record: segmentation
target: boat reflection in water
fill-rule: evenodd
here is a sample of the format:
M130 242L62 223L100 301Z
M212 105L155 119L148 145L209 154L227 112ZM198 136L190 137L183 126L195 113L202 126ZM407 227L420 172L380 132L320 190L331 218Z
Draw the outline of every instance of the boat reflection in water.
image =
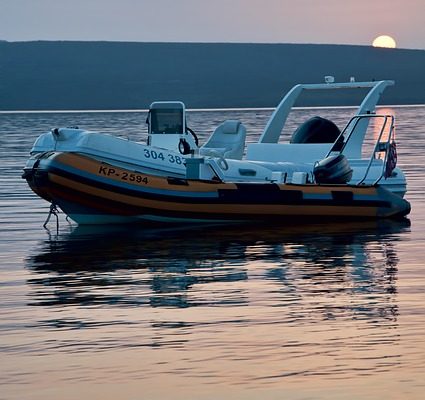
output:
M27 260L27 267L34 272L29 280L31 303L39 306L74 305L124 307L144 306L161 307L227 306L253 304L251 289L259 294L262 289L243 286L240 282L255 280L260 285L271 284L263 295L272 306L287 306L293 308L295 303L307 298L313 301L322 294L332 298L342 296L340 302L327 301L317 308L324 318L334 318L340 310L353 316L396 318L397 308L393 296L396 292L397 262L396 245L401 233L409 228L409 220L383 220L370 222L302 225L288 227L239 225L225 228L216 226L188 229L144 229L126 226L114 226L106 231L104 227L77 227L71 233L58 235L57 239L41 243L38 253Z

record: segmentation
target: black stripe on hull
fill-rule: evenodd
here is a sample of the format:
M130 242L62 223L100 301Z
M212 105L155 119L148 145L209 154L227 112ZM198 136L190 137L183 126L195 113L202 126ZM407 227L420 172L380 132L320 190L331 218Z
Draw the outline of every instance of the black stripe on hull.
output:
M230 221L271 221L275 222L306 221L320 221L326 218L326 221L334 221L350 219L354 220L363 219L375 219L375 216L362 216L364 217L345 215L336 216L324 215L305 215L295 213L291 215L261 214L209 213L203 213L191 211L179 211L161 210L154 208L133 206L116 201L83 193L64 187L57 185L54 189L50 188L49 192L55 199L56 204L68 215L105 215L120 217L127 217L133 220L136 218L143 219L143 216L155 216L161 218L169 218L178 220L185 219L189 220Z
M219 196L215 198L191 197L177 196L170 194L165 195L145 192L141 190L134 190L107 183L102 182L77 175L56 167L49 167L48 171L68 179L96 188L141 199L164 201L185 204L207 204L222 205L229 204L252 205L285 205L308 206L335 206L391 208L391 203L383 200L358 200L354 199L352 194L348 195L342 191L338 191L336 187L332 192L332 199L304 199L302 191L297 189L289 190L280 189L278 185L270 183L266 184L236 183L237 189L218 189Z

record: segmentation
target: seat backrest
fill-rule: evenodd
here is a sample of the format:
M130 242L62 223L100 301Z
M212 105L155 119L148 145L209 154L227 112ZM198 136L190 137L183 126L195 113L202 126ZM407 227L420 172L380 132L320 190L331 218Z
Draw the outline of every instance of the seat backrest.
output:
M236 120L226 120L216 128L214 132L208 140L202 147L210 149L220 149L224 150L224 156L227 158L242 159L245 144L246 134L246 129L240 121Z

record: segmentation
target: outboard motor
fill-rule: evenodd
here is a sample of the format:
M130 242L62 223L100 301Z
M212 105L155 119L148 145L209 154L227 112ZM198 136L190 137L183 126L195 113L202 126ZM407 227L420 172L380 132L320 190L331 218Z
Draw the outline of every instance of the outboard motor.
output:
M327 119L317 116L311 118L302 124L296 129L291 138L290 143L334 143L337 139L341 133L339 128L331 121ZM341 142L343 139L341 136Z
M322 160L315 165L313 172L315 179L316 183L321 184L345 184L349 182L352 178L353 170L351 169L347 159L342 153L338 155L330 156Z

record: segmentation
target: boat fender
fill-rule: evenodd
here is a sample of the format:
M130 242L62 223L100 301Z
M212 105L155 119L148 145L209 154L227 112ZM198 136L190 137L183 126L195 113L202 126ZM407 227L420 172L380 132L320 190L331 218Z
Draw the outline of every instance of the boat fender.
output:
M389 147L386 164L385 169L385 173L384 175L386 179L391 176L393 171L395 168L397 164L397 153L396 144L394 140L389 146Z
M191 153L191 149L189 144L185 139L181 138L179 142L178 148L180 153L184 155L187 155Z

